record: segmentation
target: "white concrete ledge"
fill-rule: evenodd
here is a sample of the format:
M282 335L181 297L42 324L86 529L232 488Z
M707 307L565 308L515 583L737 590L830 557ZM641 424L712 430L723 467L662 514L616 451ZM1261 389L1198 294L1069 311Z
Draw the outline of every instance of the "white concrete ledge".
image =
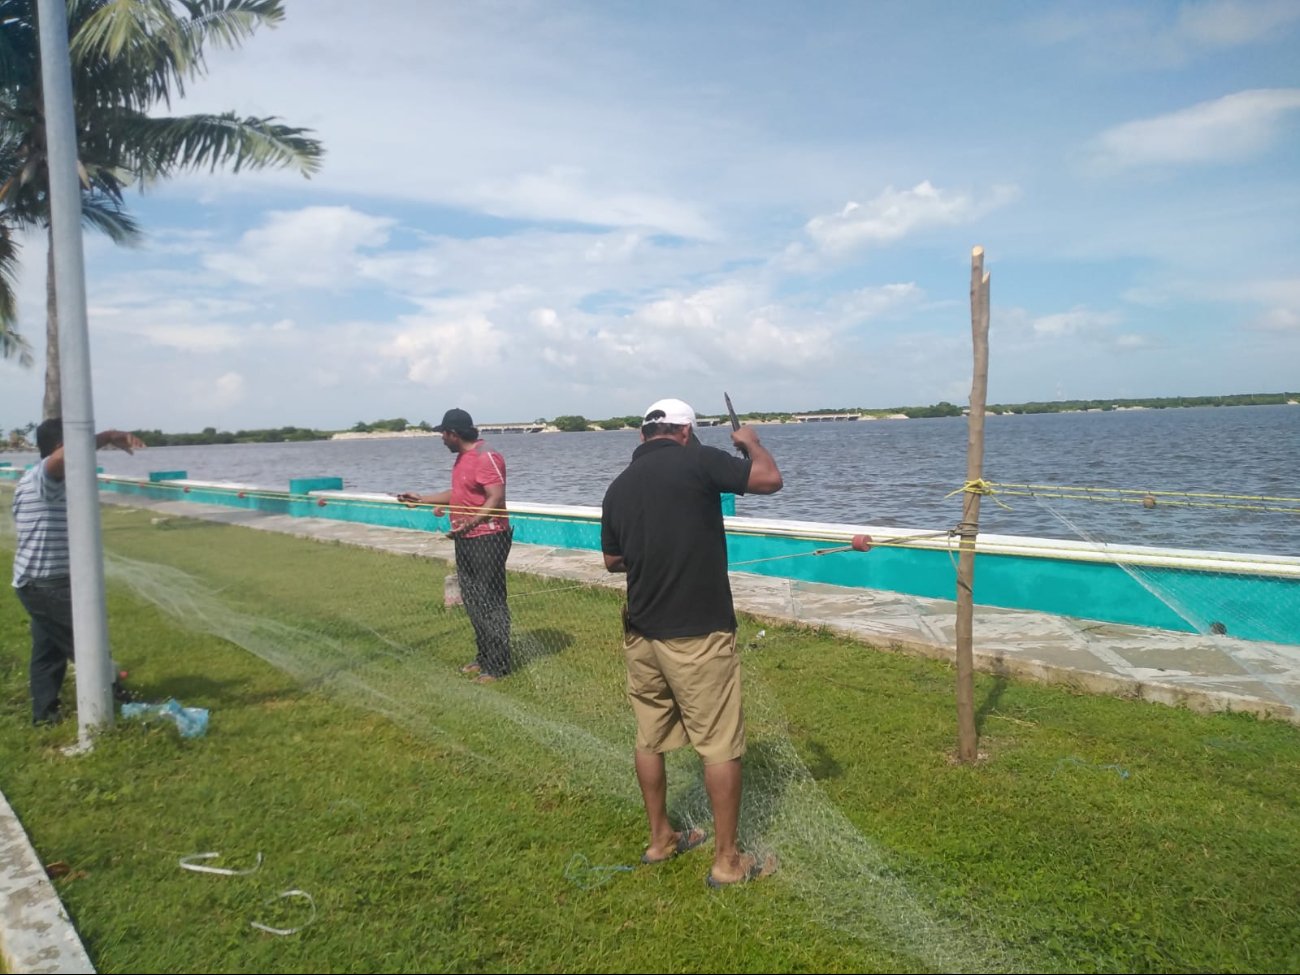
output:
M94 973L95 969L72 923L13 809L0 794L0 950L6 971L15 975L31 973Z

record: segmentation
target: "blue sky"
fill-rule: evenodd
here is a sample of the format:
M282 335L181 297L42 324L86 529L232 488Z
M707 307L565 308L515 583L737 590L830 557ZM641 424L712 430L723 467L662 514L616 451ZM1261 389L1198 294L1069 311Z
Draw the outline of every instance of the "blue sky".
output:
M188 175L129 198L148 238L130 251L89 235L85 247L98 425L186 430L292 425L338 428L381 417L436 420L455 404L485 423L578 413L594 418L637 413L659 396L681 396L705 414L719 411L724 388L742 409L877 408L968 399L970 248L983 245L992 282L991 402L1294 390L1300 387L1300 0L1109 2L480 2L286 0L287 20L234 52L218 51L177 111L236 110L313 128L328 150L322 171L309 181L286 173ZM0 427L39 418L41 374L0 363ZM43 347L43 246L29 240L20 288L23 331Z

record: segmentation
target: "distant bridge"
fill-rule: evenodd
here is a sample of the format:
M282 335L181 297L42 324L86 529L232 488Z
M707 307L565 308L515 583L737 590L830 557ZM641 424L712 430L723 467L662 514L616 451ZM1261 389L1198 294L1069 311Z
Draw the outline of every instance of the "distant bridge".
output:
M503 424L478 424L479 433L533 433L542 432L547 429L547 425L543 423L507 423Z

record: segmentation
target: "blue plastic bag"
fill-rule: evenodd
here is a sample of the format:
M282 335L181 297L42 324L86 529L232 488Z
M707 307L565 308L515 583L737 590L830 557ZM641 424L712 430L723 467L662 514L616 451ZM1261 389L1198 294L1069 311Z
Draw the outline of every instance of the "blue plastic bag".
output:
M189 738L203 736L207 730L209 714L207 709L195 707L184 707L172 697L160 705L134 701L121 705L121 717L127 718L157 715L167 717L175 722L182 737Z

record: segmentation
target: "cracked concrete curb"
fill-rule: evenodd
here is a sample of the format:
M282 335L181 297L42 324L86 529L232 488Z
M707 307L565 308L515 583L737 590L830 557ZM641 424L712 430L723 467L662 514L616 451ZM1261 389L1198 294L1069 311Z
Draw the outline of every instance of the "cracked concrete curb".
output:
M13 809L0 794L0 951L6 971L18 975L42 973L94 973L95 969L72 923Z

